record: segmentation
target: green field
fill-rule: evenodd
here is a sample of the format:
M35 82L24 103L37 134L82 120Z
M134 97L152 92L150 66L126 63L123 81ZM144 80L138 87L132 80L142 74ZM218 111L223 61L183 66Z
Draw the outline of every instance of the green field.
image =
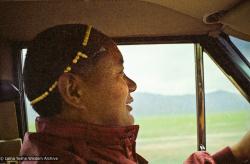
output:
M136 121L140 126L140 130L137 142L137 152L144 156L150 163L163 164L169 163L170 164L178 164L183 162L192 152L196 150L197 141L196 130L196 116L192 115L175 115L171 116L161 116L153 117L137 118ZM207 150L212 153L218 150L239 140L250 127L250 111L246 112L228 113L219 113L207 114L206 118L207 132Z
M141 117L136 117L136 124L140 124L140 129L137 141L137 152L146 158L150 163L157 164L179 164L183 162L190 154L196 150L196 115L173 115L169 116L163 115L164 116ZM212 153L224 147L225 146L230 145L236 142L243 136L246 131L250 129L250 110L246 111L227 113L217 113L207 114L206 118L207 137L207 150ZM30 131L34 131L34 125L31 125Z

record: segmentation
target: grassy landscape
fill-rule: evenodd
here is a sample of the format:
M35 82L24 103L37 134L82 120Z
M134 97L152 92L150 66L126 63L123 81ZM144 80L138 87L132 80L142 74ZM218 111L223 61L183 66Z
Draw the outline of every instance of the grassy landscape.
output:
M137 152L147 159L150 163L157 164L179 164L183 162L192 152L196 151L196 137L196 114L189 114L187 115L169 115L154 116L136 117L136 124L140 124L140 129L137 141ZM207 150L212 153L228 145L230 145L236 142L244 135L246 131L250 129L250 110L245 111L225 113L207 113L206 119L207 131ZM30 123L30 131L34 131L35 127L34 124Z
M138 136L137 145L137 152L145 157L150 163L163 164L169 163L170 164L179 164L183 162L192 152L196 151L196 147L197 143L196 138L196 115L179 115L165 116L145 117L137 118L136 123L140 125L140 131ZM240 111L242 112L222 113L208 113L206 117L207 133L207 149L211 154L226 146L234 143L238 141L245 133L250 127L250 111Z

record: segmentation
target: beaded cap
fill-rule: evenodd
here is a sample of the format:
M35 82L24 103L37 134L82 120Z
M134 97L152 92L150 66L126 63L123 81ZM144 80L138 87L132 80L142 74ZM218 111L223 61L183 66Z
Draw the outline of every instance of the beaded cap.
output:
M49 88L49 89L36 98L31 101L31 105L33 105L41 101L47 97L57 86L58 81L55 81ZM72 68L71 68L73 64L77 64L79 59L85 59L89 57L84 53L80 51L78 51L76 55L72 61L72 63L71 63L64 69L64 73L70 72ZM93 27L89 26L88 26L86 31L85 34L82 44L83 47L86 47L90 36L91 28Z

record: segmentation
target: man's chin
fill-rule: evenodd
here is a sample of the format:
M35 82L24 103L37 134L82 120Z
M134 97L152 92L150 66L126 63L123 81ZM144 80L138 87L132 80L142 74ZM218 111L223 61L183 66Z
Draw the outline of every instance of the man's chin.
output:
M125 111L126 109L126 113L123 114L125 114L125 118L123 124L124 122L125 127L126 126L134 125L134 117L131 112L132 111L132 107L130 105L126 105L125 109L126 107Z

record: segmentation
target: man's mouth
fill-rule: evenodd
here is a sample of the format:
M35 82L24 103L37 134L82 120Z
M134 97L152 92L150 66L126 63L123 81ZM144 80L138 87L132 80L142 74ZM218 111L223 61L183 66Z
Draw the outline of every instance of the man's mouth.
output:
M133 98L131 97L129 97L126 102L126 104L129 104L133 102Z
M127 104L126 107L130 113L131 110L132 112L132 107L131 106Z
M129 105L133 102L133 98L131 97L129 97L126 103L126 108L127 106L128 111L132 111L132 107Z

